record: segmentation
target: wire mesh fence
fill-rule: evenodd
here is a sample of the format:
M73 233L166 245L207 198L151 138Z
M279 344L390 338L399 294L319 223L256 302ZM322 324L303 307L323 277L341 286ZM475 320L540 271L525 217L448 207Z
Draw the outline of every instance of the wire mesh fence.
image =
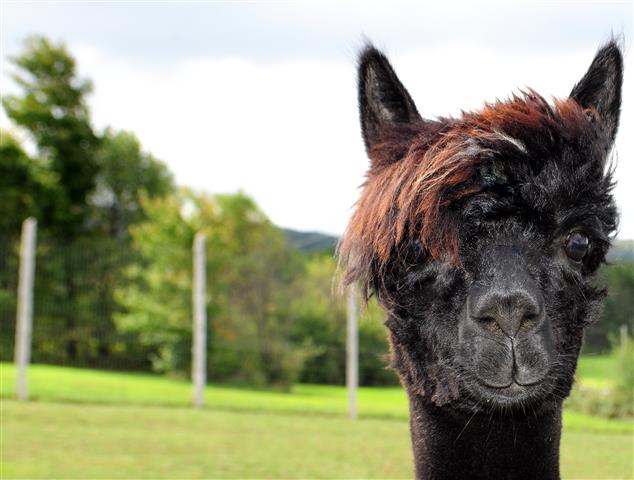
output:
M123 269L134 257L134 252L122 242L100 242L98 247L89 239L81 239L66 243L52 238L41 238L36 253L36 271L33 296L33 323L32 362L109 369L146 370L150 368L147 351L139 347L134 336L116 327L115 318L122 307L115 299L115 291L124 282ZM19 260L18 240L3 238L1 242L0 258L1 298L0 316L2 323L1 337L3 361L13 359L16 315L17 279Z
M16 318L17 294L17 274L19 265L18 244L15 238L11 238L4 236L0 236L0 358L4 361L8 361L13 359Z
M155 247L152 256L145 255L128 240L85 237L65 241L46 235L39 235L36 251L36 270L33 294L33 311L32 362L94 369L167 372L189 377L192 361L192 249L168 244ZM330 299L320 311L307 313L306 305L297 306L302 295L297 278L282 285L288 292L267 292L267 284L258 292L240 290L228 281L215 265L213 254L208 260L206 300L207 326L207 378L214 381L249 383L260 385L301 382L345 384L346 375L346 299ZM12 361L14 354L19 253L19 238L2 237L0 242L0 340L2 361ZM359 351L361 384L395 384L395 376L384 368L387 345L380 322L373 318L361 321Z

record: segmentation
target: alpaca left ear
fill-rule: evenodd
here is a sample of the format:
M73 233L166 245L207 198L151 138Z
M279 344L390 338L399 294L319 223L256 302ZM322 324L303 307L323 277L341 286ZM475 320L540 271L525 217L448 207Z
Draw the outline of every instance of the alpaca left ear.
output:
M618 128L621 104L621 96L623 69L623 61L621 52L615 41L611 41L598 51L589 69L582 79L575 86L569 96L575 99L582 107L594 109L599 115L603 126L609 138L613 142Z
M406 124L422 120L411 97L396 75L388 60L382 53L369 44L362 52L359 59L358 72L358 97L363 138L367 151L382 140L382 133L391 126Z

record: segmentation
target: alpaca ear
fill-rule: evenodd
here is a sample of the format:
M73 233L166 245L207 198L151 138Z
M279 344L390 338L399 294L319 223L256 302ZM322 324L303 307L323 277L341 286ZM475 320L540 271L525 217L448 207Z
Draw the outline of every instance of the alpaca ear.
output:
M387 58L370 44L362 52L359 59L358 74L358 95L362 133L366 149L370 148L381 141L381 133L387 127L397 124L405 124L422 120L411 97L396 75Z
M602 124L610 140L614 141L618 127L620 114L623 67L623 61L621 52L615 41L611 41L598 51L589 69L585 75L575 86L570 95L574 99L584 108L592 108L599 114Z

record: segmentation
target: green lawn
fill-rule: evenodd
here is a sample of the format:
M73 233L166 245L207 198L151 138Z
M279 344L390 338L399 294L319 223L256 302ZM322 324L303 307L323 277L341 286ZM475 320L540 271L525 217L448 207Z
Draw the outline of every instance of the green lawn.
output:
M2 478L328 478L411 478L412 474L407 420L365 419L352 422L341 416L325 415L309 415L218 410L197 411L183 407L152 407L79 404L62 404L43 402L21 403L4 399L2 410ZM631 478L632 438L628 433L592 433L580 431L565 431L562 444L562 471L565 478Z
M30 397L34 400L62 402L120 404L132 405L183 406L191 404L192 389L190 382L149 374L135 374L42 365L34 365L29 368ZM300 384L293 387L291 392L257 390L219 385L208 385L206 392L206 403L208 407L242 411L287 412L343 415L347 410L347 395L345 389L339 386L307 385ZM407 418L406 396L400 387L383 388L361 388L359 394L359 409L363 417L378 417ZM14 364L0 363L0 397L13 397L15 378Z
M291 393L252 390L213 385L206 390L207 407L202 412L188 408L191 390L189 383L150 375L127 374L35 365L29 373L33 402L21 403L11 400L15 371L9 363L0 366L0 393L2 397L1 478L201 478L205 477L244 478L333 478L403 478L412 476L406 401L400 388L363 388L359 395L361 419L353 423L345 418L346 396L344 388L298 384ZM562 447L562 469L564 478L632 478L633 441L632 423L606 420L565 411Z

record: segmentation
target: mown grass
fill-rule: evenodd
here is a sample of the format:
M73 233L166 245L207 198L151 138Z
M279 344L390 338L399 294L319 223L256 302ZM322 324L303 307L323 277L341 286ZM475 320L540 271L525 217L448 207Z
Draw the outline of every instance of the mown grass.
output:
M408 425L405 419L367 418L352 422L342 416L217 410L206 409L199 411L184 407L136 406L49 403L41 402L22 403L5 399L2 408L3 423L0 478L294 478L412 478ZM632 478L632 436L627 433L592 433L565 429L562 441L562 472L564 478Z
M149 374L125 373L42 365L32 365L29 369L30 399L37 400L63 402L138 405L183 406L191 404L192 386L187 381ZM343 415L347 412L347 395L345 389L338 386L310 385L298 384L288 392L271 390L258 390L220 385L209 385L205 391L206 405L210 408L270 412L286 412ZM407 418L407 403L405 395L400 387L382 388L361 388L359 392L359 409L361 416ZM15 369L12 363L0 363L0 396L13 397L15 378Z
M32 365L29 369L30 398L34 400L60 402L133 405L186 406L191 404L192 386L187 381L149 374L125 373L43 365ZM295 413L345 416L347 409L347 393L344 387L335 386L298 384L289 391L259 390L212 384L206 387L205 400L207 408L237 411ZM407 399L401 387L361 387L358 393L358 407L360 418L383 418L408 419ZM632 422L604 419L572 412L565 412L564 419L565 426L570 429L600 432L632 432ZM0 396L10 398L14 395L15 367L9 363L0 363Z
M30 367L29 377L32 403L20 403L12 400L15 371L12 364L0 364L0 393L2 397L1 466L0 478L383 478L406 478L412 475L405 395L400 388L362 388L359 394L360 419L354 423L346 419L347 398L345 388L333 386L296 385L290 393L212 385L206 389L206 409L198 412L190 408L191 387L188 382L145 374L131 374L37 365ZM632 478L633 442L631 422L608 420L566 411L564 415L564 430L562 442L562 471L565 478Z

